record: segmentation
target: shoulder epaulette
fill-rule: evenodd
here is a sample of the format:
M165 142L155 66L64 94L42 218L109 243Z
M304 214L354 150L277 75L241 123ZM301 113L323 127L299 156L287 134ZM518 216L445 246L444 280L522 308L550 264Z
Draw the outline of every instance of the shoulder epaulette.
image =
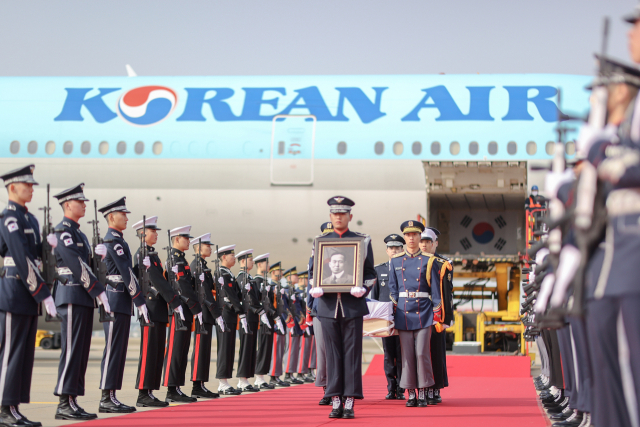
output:
M441 263L443 264L448 263L450 263L450 261L446 259L440 257L436 257L436 260Z
M405 255L405 251L403 251L399 253L394 255L393 258L401 257Z
M361 236L365 237L369 237L369 235L367 234L355 231L352 232L354 233Z
M430 253L422 251L421 254L424 255L432 257L435 255L432 253Z
M374 266L374 268L382 266L386 264L386 261L385 263L381 263Z

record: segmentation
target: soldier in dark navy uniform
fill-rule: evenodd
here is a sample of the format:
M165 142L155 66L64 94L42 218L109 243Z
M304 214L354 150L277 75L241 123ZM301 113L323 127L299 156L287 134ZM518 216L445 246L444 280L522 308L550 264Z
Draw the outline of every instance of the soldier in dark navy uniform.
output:
M252 392L260 391L260 389L251 385L247 380L255 375L257 360L257 350L258 328L262 320L262 327L269 329L270 327L267 316L261 302L261 296L259 285L250 273L254 266L253 253L253 249L249 249L236 254L236 258L240 264L241 271L238 274L237 280L241 290L243 298L243 305L246 311L246 317L249 329L252 333L248 334L242 328L239 332L240 336L240 342L238 366L236 377L239 379L237 387L243 391Z
M328 200L330 216L334 231L316 239L359 237L364 237L364 252L363 287L352 286L350 293L325 293L319 285L321 277L314 277L313 264L313 253L310 262L310 281L315 285L311 291L313 297L317 299L317 313L321 320L327 358L327 387L324 396L332 398L332 409L329 418L354 418L354 399L363 399L361 366L362 352L363 318L369 311L364 297L375 283L377 278L374 263L370 236L348 230L348 224L352 218L351 209L355 204L352 200L341 196L335 196ZM341 397L346 399L342 407Z
M295 291L295 285L298 280L297 271L297 267L292 267L284 272L283 276L285 281L283 298L291 316L287 325L288 329L288 336L287 355L285 367L285 374L284 381L294 384L303 384L303 381L293 376L297 371L298 359L300 351L301 339L303 332L300 323L301 316L305 316L302 310Z
M148 256L140 260L140 249L136 252L134 273L138 273L139 269L145 268L149 276L150 286L157 292L149 292L144 296L149 314L149 319L155 326L142 326L139 366L135 386L139 391L136 407L164 407L170 405L154 396L153 390L159 390L162 379L163 360L166 341L166 324L171 312L178 313L184 320L184 315L179 296L164 277L164 268L157 252L154 247L158 239L158 235L157 216L147 217L143 228L142 220L132 226L140 239L144 239ZM141 236L144 230L145 235Z
M289 382L283 381L279 378L283 373L283 359L286 348L286 333L285 326L287 317L287 313L283 297L280 283L282 278L282 271L281 262L276 262L269 267L269 272L271 276L270 284L272 293L273 303L276 308L276 317L274 320L275 326L273 338L273 347L269 372L270 378L270 385L281 387L286 387L291 386Z
M90 267L92 255L91 246L85 234L81 231L79 222L85 215L87 198L83 194L84 183L54 195L64 210L64 218L56 227L57 239L55 252L58 275L64 279L58 282L55 299L58 312L62 318L61 327L62 348L58 372L58 381L53 393L61 399L54 418L69 420L85 420L97 418L97 415L88 413L77 404L77 396L85 396L85 376L91 343L95 298L99 298L106 309L110 311L104 285L94 275Z
M126 209L125 197L122 198L99 209L108 221L109 228L105 236L106 255L100 247L95 248L95 255L105 255L105 262L107 269L107 282L106 291L111 309L115 317L115 321L103 323L105 333L106 343L101 365L101 372L100 389L102 389L102 396L99 407L99 412L115 413L134 412L135 407L122 404L116 397L116 391L121 389L129 337L131 319L134 303L148 322L148 313L143 296L132 268L133 262L129 247L122 234L126 228L128 220L126 213L131 213Z
M219 248L217 255L220 259L220 275L218 279L221 293L218 297L223 307L223 318L229 329L222 333L218 331L217 339L218 343L217 364L217 373L216 377L219 381L218 393L228 395L236 395L241 394L242 390L234 388L226 381L233 376L233 369L235 354L236 329L239 321L244 333L248 333L248 327L245 308L242 303L242 293L235 276L230 269L236 264L235 251L235 244Z
M384 353L384 369L387 380L388 393L385 398L388 399L397 399L404 400L404 390L400 388L399 384L402 372L401 348L400 343L399 336L398 335L382 338ZM389 280L389 268L390 260L384 263L376 265L377 281L371 291L370 298L382 302L391 302L389 288L388 284ZM402 252L405 241L402 236L395 234L387 236L384 240L386 247L386 252L390 259L398 253Z
M261 316L261 324L258 333L258 345L255 375L256 380L254 386L263 389L273 389L276 387L265 380L264 376L269 374L269 370L271 362L271 355L273 351L273 338L275 323L277 312L274 303L274 296L272 288L267 277L269 264L268 265L269 252L253 258L258 271L254 279L260 291L260 301L266 315L266 320Z
M191 327L195 317L201 326L203 321L202 308L194 288L195 284L190 266L185 257L185 251L189 249L191 236L190 234L191 226L188 225L171 229L169 233L171 241L171 260L167 260L167 265L171 264L171 271L165 269L165 274L180 297L185 320L186 331L177 331L175 325L177 313L173 314L170 328L168 332L168 340L164 358L163 385L169 389L164 401L168 402L195 402L198 398L188 396L182 392L180 387L185 385L185 381L191 335Z
M395 255L390 261L389 284L391 301L396 305L395 318L395 328L398 330L402 349L402 375L399 387L409 390L409 396L406 407L424 407L428 406L426 390L434 385L430 348L432 325L443 322L440 292L440 272L434 256L420 250L419 246L424 226L420 221L405 221L400 227L406 242L406 250Z
M314 342L315 338L312 323L312 319L307 318L306 301L306 292L308 284L308 269L298 273L298 286L296 290L297 300L301 306L302 312L305 316L305 320L301 326L303 330L303 336L301 337L300 352L298 359L298 365L296 371L298 374L298 379L309 384L315 382L315 378L312 373L311 361L314 354L315 344Z
M20 413L18 404L29 403L39 308L41 301L49 316L57 316L55 303L48 287L41 276L38 267L42 249L38 222L34 215L29 212L25 205L32 200L33 186L38 184L33 177L34 164L17 169L0 176L7 188L9 201L7 207L2 213L2 223L0 227L0 253L4 258L4 275L0 277L0 364L0 423L7 425L41 426L41 423L30 421ZM51 235L46 238L54 246L56 242L55 236Z
M222 316L222 310L217 302L213 297L213 292L215 288L213 276L207 265L206 259L212 255L211 233L207 233L191 240L191 244L196 255L189 269L194 275L197 268L196 262L200 262L200 277L196 279L201 281L205 297L209 303L201 303L203 325L208 334L199 334L194 332L194 347L191 359L191 378L193 385L191 397L212 398L218 398L219 394L207 389L204 383L209 381L213 328L216 323L224 331L224 324Z

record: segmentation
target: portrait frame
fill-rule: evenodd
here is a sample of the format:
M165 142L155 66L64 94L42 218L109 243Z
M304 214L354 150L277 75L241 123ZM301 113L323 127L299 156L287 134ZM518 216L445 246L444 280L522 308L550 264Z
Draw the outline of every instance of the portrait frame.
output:
M314 249L314 287L321 287L325 293L331 293L350 292L352 287L363 288L363 271L365 254L364 237L358 236L359 237L339 238L322 238L316 239ZM333 268L343 268L336 275L330 266L331 258L336 255L343 255L337 259L342 261L341 267L335 267L339 262L334 261Z

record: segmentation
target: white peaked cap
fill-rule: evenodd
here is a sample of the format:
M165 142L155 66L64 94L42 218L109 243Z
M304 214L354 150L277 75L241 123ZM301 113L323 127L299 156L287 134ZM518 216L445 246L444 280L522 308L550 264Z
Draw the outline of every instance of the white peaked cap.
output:
M188 226L184 226L176 228L170 230L170 237L181 236L192 238L194 236L190 236L191 225L186 225Z
M154 229L158 229L157 227L157 223L158 217L156 216L151 216L153 217L148 217L145 222L146 228ZM138 230L143 228L143 220L139 220L141 221L136 222L132 227L134 230Z
M253 258L255 263L256 262L263 261L268 259L270 255L270 253L265 253Z
M238 259L253 253L253 249L248 249L235 254L236 258Z
M200 242L204 244L211 244L211 233L206 233L202 235L195 238L190 241L190 245L195 245L200 243Z
M230 245L218 248L218 251L215 252L216 255L220 253L229 252L233 252L236 246L235 243L234 245Z
M422 232L421 236L421 240L426 239L431 239L434 243L437 239L437 237L435 233L432 229L428 228L427 228Z

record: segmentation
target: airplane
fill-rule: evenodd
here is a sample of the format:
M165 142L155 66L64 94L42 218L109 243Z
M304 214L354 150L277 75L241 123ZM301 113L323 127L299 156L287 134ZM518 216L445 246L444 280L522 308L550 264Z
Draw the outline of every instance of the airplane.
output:
M159 226L165 230L191 224L193 236L211 232L213 241L220 246L236 244L238 250L253 248L256 253L271 252L270 261L306 270L313 239L329 216L326 200L338 194L355 200L351 229L371 235L376 263L386 261L383 237L398 232L401 222L423 216L431 226L464 219L464 212L500 212L509 225L508 234L519 236L501 245L486 246L490 252L512 254L523 251L524 200L531 185L542 184L544 173L532 171L531 165L552 159L558 113L556 98L560 89L562 112L587 113L591 76L552 74L293 76L140 77L130 77L1 77L0 85L0 172L33 163L37 181L51 184L52 194L84 181L87 198L96 199L99 207L126 195L130 225L146 216L159 215ZM441 253L476 253L483 246L461 244L460 227L453 226L440 239ZM46 194L41 185L35 193L31 209L45 205ZM578 122L565 147L570 158L574 153ZM140 244L130 229L124 233L133 251ZM53 225L62 219L62 210L53 209ZM161 233L157 248L167 246L166 237ZM90 237L91 227L83 222L80 228ZM88 205L86 221L93 219L93 207ZM106 221L99 217L103 236L107 229ZM0 202L6 203L6 194L0 192Z

